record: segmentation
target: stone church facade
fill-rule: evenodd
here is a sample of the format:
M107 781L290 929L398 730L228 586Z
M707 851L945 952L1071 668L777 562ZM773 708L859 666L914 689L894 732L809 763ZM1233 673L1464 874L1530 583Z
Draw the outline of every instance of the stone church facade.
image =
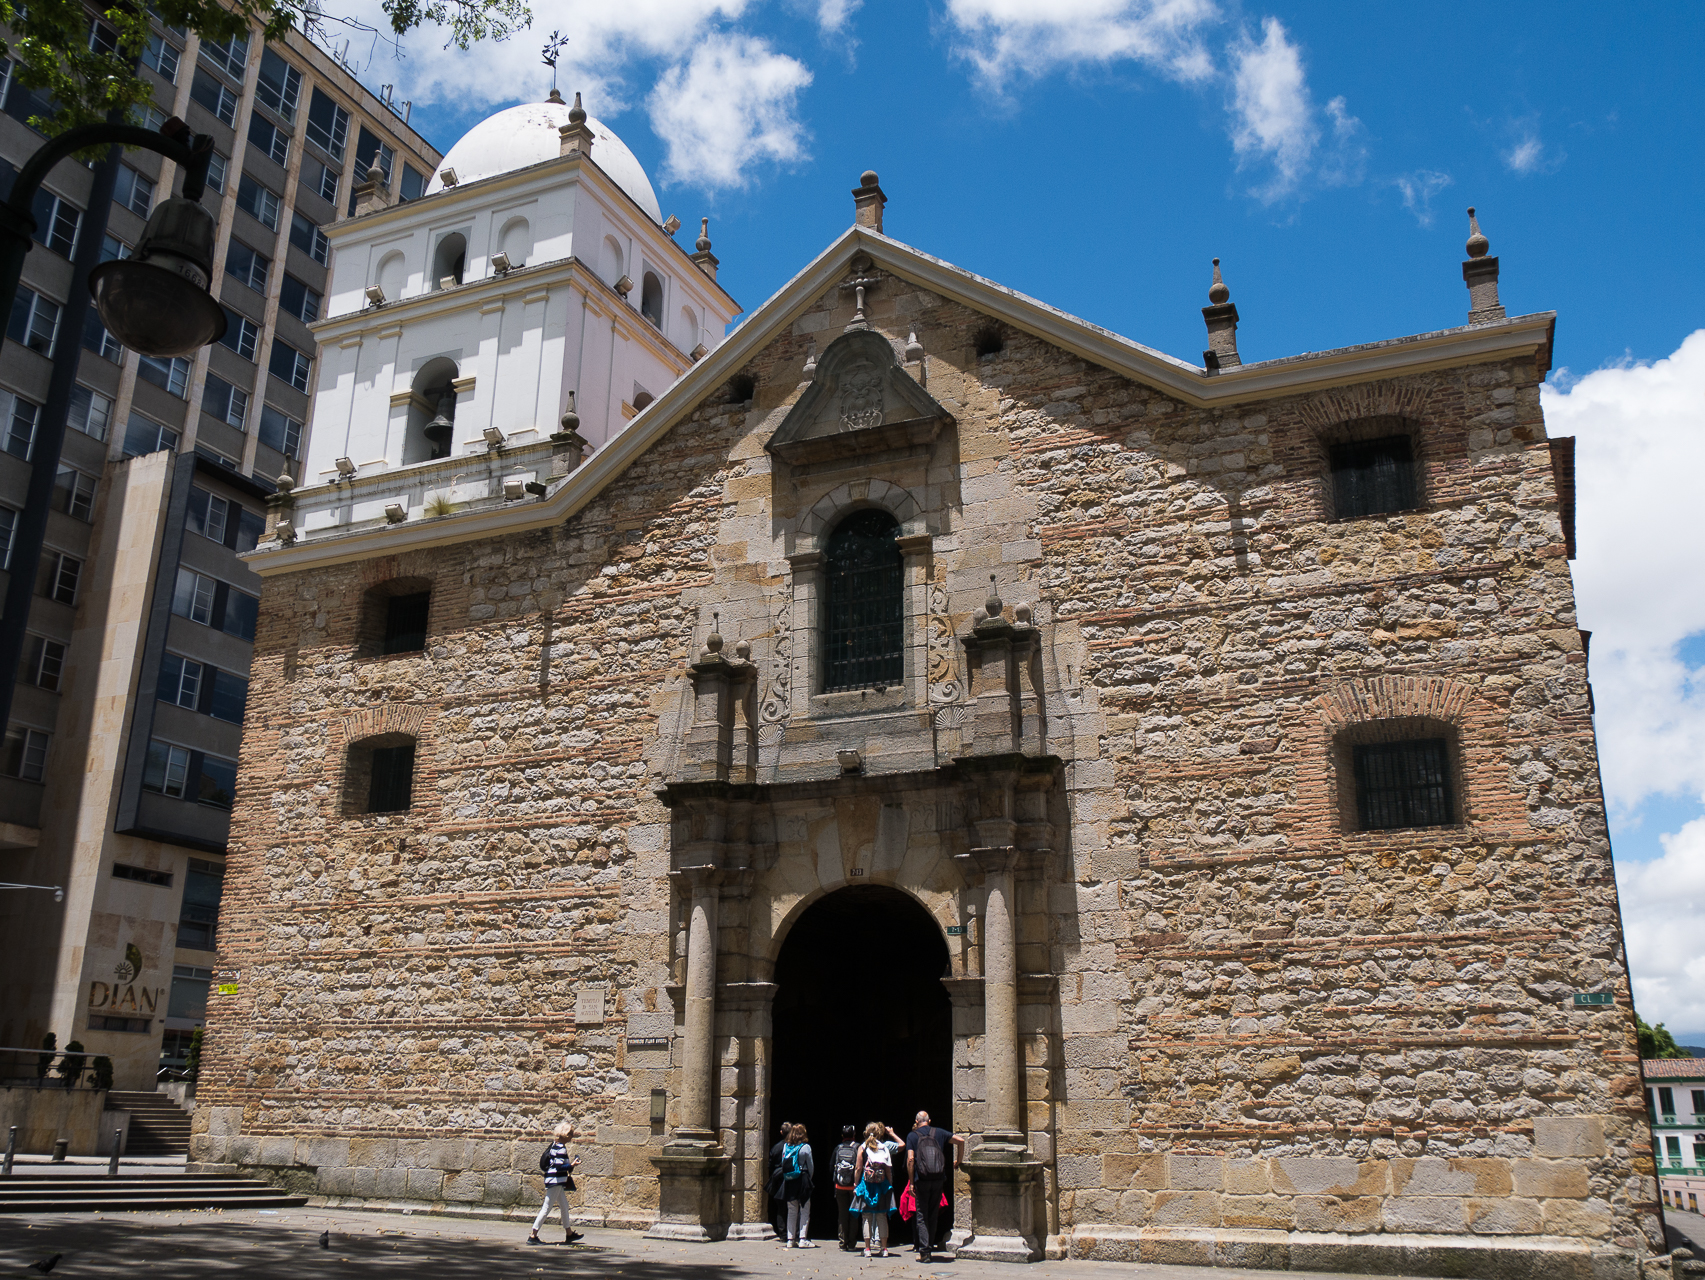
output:
M1363 347L1241 365L1224 285L1212 297L1205 368L1162 356L920 253L881 233L883 194L867 174L855 226L588 458L574 423L498 459L538 479L434 517L335 522L336 481L287 494L255 566L265 580L228 880L225 933L191 1159L255 1171L342 1204L407 1204L519 1216L537 1207L539 1145L565 1114L584 1135L576 1214L684 1240L767 1235L766 1155L799 1054L870 1054L905 1013L878 1007L866 1043L795 1045L822 1011L786 1002L792 962L838 902L854 941L826 963L850 1008L892 979L881 950L917 937L942 1036L898 1066L944 1082L934 1112L971 1140L953 1204L963 1254L1020 1261L1050 1256L1493 1276L1629 1277L1659 1239L1621 932L1570 573L1572 442L1547 439L1539 401L1554 317L1503 315L1493 260L1471 242L1469 325ZM474 463L456 456L380 475L376 491ZM391 319L353 314L323 323L346 347ZM393 644L400 601L423 601L419 639ZM1610 992L1614 1005L1575 1007L1575 992Z

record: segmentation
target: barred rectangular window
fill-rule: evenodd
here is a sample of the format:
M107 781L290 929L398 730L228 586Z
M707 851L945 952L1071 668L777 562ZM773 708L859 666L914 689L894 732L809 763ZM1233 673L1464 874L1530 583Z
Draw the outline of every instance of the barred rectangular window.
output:
M896 542L899 526L891 515L875 509L857 511L839 524L830 538L825 559L826 580L824 689L829 692L899 684L904 678L903 630L903 574L901 553Z
M130 257L130 247L121 240L107 233L103 237L99 260L102 263Z
M205 379L202 406L204 412L240 430L244 430L249 402L249 393L234 386L216 375L209 373Z
M149 868L145 868L114 862L111 873L113 877L163 887L170 887L173 878L171 873Z
M373 748L372 753L367 813L398 812L408 810L412 801L412 775L416 743L410 742L403 745Z
M11 557L15 535L20 516L19 512L10 507L0 505L0 569L10 570Z
M162 658L157 688L157 699L193 710L197 707L200 700L203 668L200 662L167 652Z
M1449 825L1455 821L1449 767L1449 748L1446 739L1436 738L1353 746L1353 761L1360 828L1367 831Z
M1371 440L1351 442L1332 446L1330 456L1337 519L1353 519L1414 509L1417 504L1412 444L1408 436L1397 435Z
M207 190L223 194L227 184L229 163L228 158L216 152L210 152L206 185Z

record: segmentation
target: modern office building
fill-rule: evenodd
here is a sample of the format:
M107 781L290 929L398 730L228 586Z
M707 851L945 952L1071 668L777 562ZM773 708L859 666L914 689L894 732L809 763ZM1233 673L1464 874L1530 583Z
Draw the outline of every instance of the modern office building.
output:
M1653 1133L1653 1153L1658 1175L1662 1202L1669 1208L1700 1212L1700 1200L1705 1197L1705 1061L1691 1058L1647 1059L1642 1062L1647 1110Z
M378 163L399 200L421 195L440 155L331 56L294 31L278 46L254 38L217 44L159 25L144 61L156 87L151 126L175 114L216 141L205 202L217 215L216 291L228 313L225 337L192 358L153 360L119 348L91 306L80 324L73 287L92 264L130 253L154 204L174 194L177 167L151 153L131 151L104 166L58 165L36 201L37 244L28 257L0 359L0 534L8 573L33 572L38 582L0 770L0 880L64 887L63 905L39 890L0 891L6 977L0 984L0 1045L35 1046L47 1031L114 1060L118 1088L150 1087L161 1060L179 1062L205 1007L217 936L225 848L260 583L238 557L254 545L278 475L298 472L318 350L310 327L320 316L331 256L326 227L352 210L359 176ZM41 564L18 565L11 555L40 436L58 414L68 422ZM52 109L0 64L0 188L43 141L27 121ZM97 21L90 40L112 38Z

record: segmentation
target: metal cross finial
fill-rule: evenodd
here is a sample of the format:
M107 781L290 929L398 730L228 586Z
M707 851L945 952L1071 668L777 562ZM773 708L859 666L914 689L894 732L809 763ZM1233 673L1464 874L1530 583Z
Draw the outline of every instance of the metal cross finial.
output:
M557 65L560 54L569 41L570 37L562 35L559 30L553 30L542 49L542 63L552 69L552 91L557 91Z

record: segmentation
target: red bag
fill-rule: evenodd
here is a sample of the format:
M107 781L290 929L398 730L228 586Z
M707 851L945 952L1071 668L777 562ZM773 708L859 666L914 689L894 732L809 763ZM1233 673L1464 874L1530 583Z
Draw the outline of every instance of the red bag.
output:
M898 1202L898 1211L902 1221L910 1221L916 1209L916 1203L911 1184L909 1182L902 1192Z

